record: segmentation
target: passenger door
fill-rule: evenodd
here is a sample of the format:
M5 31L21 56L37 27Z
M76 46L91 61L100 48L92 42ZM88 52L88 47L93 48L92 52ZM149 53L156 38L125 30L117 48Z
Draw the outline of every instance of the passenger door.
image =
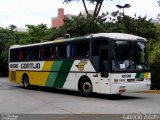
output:
M109 71L109 58L108 60L109 56L108 52L109 54L108 47L101 47L100 50L100 68L101 74L99 88L100 86L100 93L106 93L104 94L109 93L110 93L110 86Z

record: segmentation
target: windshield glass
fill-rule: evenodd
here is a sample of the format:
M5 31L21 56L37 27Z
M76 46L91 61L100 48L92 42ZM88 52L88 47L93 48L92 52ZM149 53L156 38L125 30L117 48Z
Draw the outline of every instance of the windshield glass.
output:
M123 41L114 41L112 44L112 69L116 71L134 70L148 70L147 63L147 57L146 50L146 46L144 42L139 42Z

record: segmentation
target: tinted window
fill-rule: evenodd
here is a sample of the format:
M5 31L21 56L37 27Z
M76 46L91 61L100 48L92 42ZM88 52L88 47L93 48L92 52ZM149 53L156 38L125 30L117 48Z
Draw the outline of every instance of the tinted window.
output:
M39 49L40 48L31 48L30 51L30 59L32 60L39 59L40 58Z
M95 56L99 56L99 48L102 46L107 46L108 44L108 40L96 39L98 40L94 40L92 44L93 48L92 46L92 55Z
M10 61L15 61L19 60L19 50L10 50Z
M56 51L57 55L55 55L59 58L69 58L70 56L70 45L59 45L56 47Z
M74 57L88 57L89 55L89 43L87 40L86 42L76 43L73 44L74 51L74 55L73 53ZM72 49L72 51L73 51L73 50Z
M40 58L43 59L48 59L55 58L55 51L54 46L50 46L48 47L41 47L40 50Z
M29 58L29 49L24 49L20 50L19 55L20 53L20 60L28 60Z

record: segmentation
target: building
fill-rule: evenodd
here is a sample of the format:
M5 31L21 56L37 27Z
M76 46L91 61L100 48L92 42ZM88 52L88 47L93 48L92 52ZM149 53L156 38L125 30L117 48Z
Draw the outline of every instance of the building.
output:
M51 27L56 28L58 28L64 24L64 9L63 8L59 8L58 11L58 16L57 17L53 17L51 20Z
M57 17L53 17L51 20L51 27L54 28L60 28L58 27L63 26L65 18L66 19L70 19L68 20L73 19L71 18L77 15L68 14L64 14L64 9L63 8L59 8L58 11L58 16ZM93 15L93 12L95 11L92 10L87 11L89 12L89 14ZM83 12L82 14L84 17L87 16L86 12Z
M53 17L51 20L51 27L54 28L60 28L58 27L63 26L65 18L66 19L72 19L73 15L74 16L76 15L68 14L64 14L64 9L63 8L59 8L58 11L58 16L57 17Z

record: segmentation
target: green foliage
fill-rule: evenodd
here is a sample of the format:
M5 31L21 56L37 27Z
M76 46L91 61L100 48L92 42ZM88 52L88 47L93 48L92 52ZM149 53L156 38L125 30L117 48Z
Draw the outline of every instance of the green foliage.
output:
M107 13L102 15L103 18L104 16L107 21L105 24L106 26L106 28L108 28L107 32L120 32L132 34L144 37L148 39L153 38L151 39L156 39L157 37L157 32L155 35L155 31L156 27L152 22L151 24L151 20L147 20L147 18L145 17L139 17L141 16L133 18L129 16L123 16L123 14L118 11L114 11L116 12L112 12L111 15L107 12Z
M28 32L27 36L29 37L23 37L25 38L20 41L21 44L36 43L41 42L45 40L47 40L50 38L48 37L52 35L49 34L52 34L53 29L48 29L46 25L47 24L40 24L36 26L34 25L26 25L26 27L28 28Z
M152 80L151 78L152 82L152 89L160 89L160 48L159 50L160 46L160 25L156 25L155 32L157 39L150 39L150 40L147 45L148 45L148 50L149 62L152 74Z
M2 28L0 28L0 69L1 67L0 72L8 73L6 72L8 71L7 68L8 64L7 66L8 57L8 49L10 44L11 46L12 42L14 45L15 39L15 35L13 31L11 30L6 29Z

